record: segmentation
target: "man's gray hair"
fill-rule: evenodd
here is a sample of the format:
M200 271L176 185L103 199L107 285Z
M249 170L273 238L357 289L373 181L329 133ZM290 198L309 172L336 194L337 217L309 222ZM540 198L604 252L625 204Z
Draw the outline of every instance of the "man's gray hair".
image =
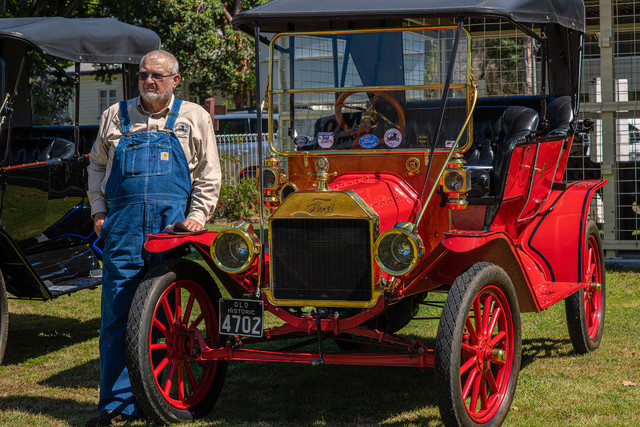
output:
M147 58L163 58L167 60L167 71L171 74L179 74L179 64L175 56L169 52L164 50L156 50L148 53L143 56L140 62L140 68L142 68L142 65Z

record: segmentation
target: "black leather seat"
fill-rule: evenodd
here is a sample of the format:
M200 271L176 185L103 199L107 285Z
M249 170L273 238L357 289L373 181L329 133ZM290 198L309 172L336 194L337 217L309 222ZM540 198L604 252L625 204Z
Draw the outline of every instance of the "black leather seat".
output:
M75 145L73 142L60 138L56 138L41 151L38 157L38 161L49 161L58 159L63 160L67 160L73 158L75 151Z
M502 106L492 105L478 107L474 112L474 141L465 158L467 165L473 167L471 173L471 188L468 194L470 198L480 197L489 195L499 197L502 192L510 158L514 148L519 144L526 141L526 137L537 129L539 119L537 111L531 108L520 106Z
M528 107L511 106L506 108L496 125L498 130L498 139L495 150L495 160L493 169L491 175L491 194L499 197L503 192L511 156L515 147L523 143L527 142L527 137L537 130L539 119L538 112Z
M570 125L573 120L573 109L571 103L571 96L563 96L555 99L548 104L547 110L548 126L549 132L547 132L546 136L562 136L566 135L570 128Z

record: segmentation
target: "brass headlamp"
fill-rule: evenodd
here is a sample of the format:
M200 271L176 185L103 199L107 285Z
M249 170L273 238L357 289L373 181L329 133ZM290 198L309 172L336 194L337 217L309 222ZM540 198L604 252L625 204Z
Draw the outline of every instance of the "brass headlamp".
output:
M441 183L443 191L448 196L447 205L450 209L457 210L465 209L467 205L466 195L470 188L469 170L464 168L465 162L461 153L454 153L451 158L441 178Z
M278 165L281 163L280 159L272 155L265 158L262 174L263 187L265 206L277 206L280 202L279 190L287 181L287 177L284 169Z
M421 258L424 254L425 249L421 238L413 232L413 224L406 222L400 222L390 229L382 233L375 242L374 251L376 261L382 270L393 276L400 276L410 273L416 266Z
M255 233L252 224L244 221L238 221L229 228L218 233L212 242L210 248L210 254L215 264L222 270L228 273L237 274L244 272L252 265L256 257L260 253L261 247L259 239Z

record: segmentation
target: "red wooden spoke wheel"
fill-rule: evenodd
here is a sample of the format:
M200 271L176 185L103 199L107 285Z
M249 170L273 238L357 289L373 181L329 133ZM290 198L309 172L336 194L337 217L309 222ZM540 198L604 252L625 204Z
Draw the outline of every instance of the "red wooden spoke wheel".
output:
M456 279L447 298L439 324L436 346L435 375L439 406L442 418L446 425L500 425L505 418L514 395L520 365L521 347L520 316L514 288L507 274L498 266L487 263L478 263L471 266Z
M601 316L602 297L601 282L602 275L599 263L599 255L597 255L598 246L595 241L595 236L589 236L587 244L587 256L585 260L587 263L587 269L585 277L584 299L586 323L588 332L590 339L594 339L597 334Z
M460 365L460 378L462 389L462 395L468 415L477 423L483 423L491 419L495 414L506 394L509 384L509 378L513 356L513 325L509 305L505 295L497 286L489 285L482 290L473 301L471 309L465 322L466 331L463 335L462 350Z
M164 398L176 408L187 409L200 403L205 396L215 377L215 363L199 362L200 348L198 341L198 335L203 337L208 346L214 346L218 327L214 308L211 301L201 287L190 279L181 279L171 284L161 296L153 316L153 325L149 345L151 350L149 355L156 383ZM183 307L182 295L187 295L187 305ZM192 313L194 306L199 307L197 316Z
M566 314L570 337L575 351L582 354L593 351L599 347L603 332L606 295L605 291L604 260L601 238L595 222L589 221L586 228L585 251L582 261L584 288L572 295L565 300Z
M226 361L206 361L201 358L201 339L211 348L219 343L217 307L220 294L211 277L203 268L191 262L180 260L163 265L145 280L136 292L129 317L127 336L127 363L135 397L145 414L158 423L165 424L187 421L203 416L211 410L220 392L226 373Z

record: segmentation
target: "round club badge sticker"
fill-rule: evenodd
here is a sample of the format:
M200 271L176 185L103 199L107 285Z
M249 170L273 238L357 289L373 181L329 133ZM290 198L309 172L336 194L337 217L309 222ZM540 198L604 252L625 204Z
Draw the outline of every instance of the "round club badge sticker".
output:
M376 147L377 146L379 141L377 137L375 135L367 134L362 136L361 136L359 140L359 145L363 148L367 149Z
M318 143L321 148L323 148L327 149L332 147L334 143L334 136L333 132L319 132L318 135Z
M387 146L391 148L396 148L401 144L402 140L402 135L399 130L394 128L390 128L385 132L384 137L384 141Z
M180 137L185 136L189 133L189 125L183 122L177 122L174 128L174 133L178 136Z

